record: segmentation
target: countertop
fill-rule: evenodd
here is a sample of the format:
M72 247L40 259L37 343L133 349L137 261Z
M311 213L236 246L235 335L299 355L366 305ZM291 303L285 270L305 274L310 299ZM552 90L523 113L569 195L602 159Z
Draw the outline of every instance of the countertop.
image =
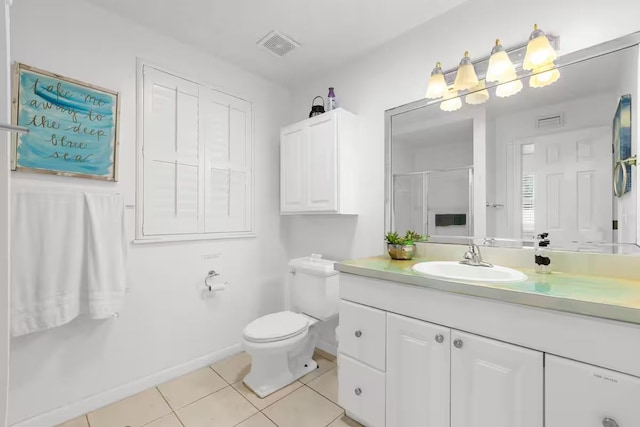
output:
M550 274L538 274L533 270L515 269L527 275L528 280L515 283L497 283L450 281L425 276L415 272L410 268L417 263L431 260L418 257L408 261L393 260L386 256L374 257L344 261L335 264L334 268L340 272L423 287L431 289L518 304L632 323L640 325L640 281L591 276L584 276L554 272Z

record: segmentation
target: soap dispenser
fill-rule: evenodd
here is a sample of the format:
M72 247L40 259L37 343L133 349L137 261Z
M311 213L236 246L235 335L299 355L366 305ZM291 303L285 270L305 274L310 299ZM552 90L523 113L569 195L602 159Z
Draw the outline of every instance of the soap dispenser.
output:
M549 248L550 240L548 239L549 233L542 233L537 236L538 240L538 244L535 250L535 269L536 273L545 274L551 273L551 257L550 259L551 252Z

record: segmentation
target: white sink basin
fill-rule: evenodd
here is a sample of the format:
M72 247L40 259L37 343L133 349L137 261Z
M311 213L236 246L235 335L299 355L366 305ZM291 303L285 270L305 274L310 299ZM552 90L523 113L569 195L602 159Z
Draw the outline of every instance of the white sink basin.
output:
M487 267L465 265L458 262L450 261L436 261L432 262L424 262L415 264L412 269L417 272L431 277L449 280L455 280L479 282L507 283L516 282L527 280L527 276L521 272L508 268L499 266Z

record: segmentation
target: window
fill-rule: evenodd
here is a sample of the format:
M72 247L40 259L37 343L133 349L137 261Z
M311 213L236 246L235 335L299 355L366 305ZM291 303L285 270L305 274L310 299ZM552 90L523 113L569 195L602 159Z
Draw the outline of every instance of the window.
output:
M139 137L138 164L138 197L137 238L143 240L181 240L253 236L253 155L252 104L247 101L165 72L145 64L139 64L139 75L142 82L138 100L141 133Z
M523 237L528 237L535 233L535 175L526 175L522 177L522 233Z

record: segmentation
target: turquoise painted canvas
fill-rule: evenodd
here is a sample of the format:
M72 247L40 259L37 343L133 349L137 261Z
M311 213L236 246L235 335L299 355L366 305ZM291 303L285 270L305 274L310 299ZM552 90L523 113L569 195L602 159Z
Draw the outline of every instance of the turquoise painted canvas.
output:
M17 64L14 86L16 96L14 110L14 123L29 129L29 133L19 134L15 143L15 169L20 170L110 180L117 180L118 110L118 94L114 92L21 64Z

